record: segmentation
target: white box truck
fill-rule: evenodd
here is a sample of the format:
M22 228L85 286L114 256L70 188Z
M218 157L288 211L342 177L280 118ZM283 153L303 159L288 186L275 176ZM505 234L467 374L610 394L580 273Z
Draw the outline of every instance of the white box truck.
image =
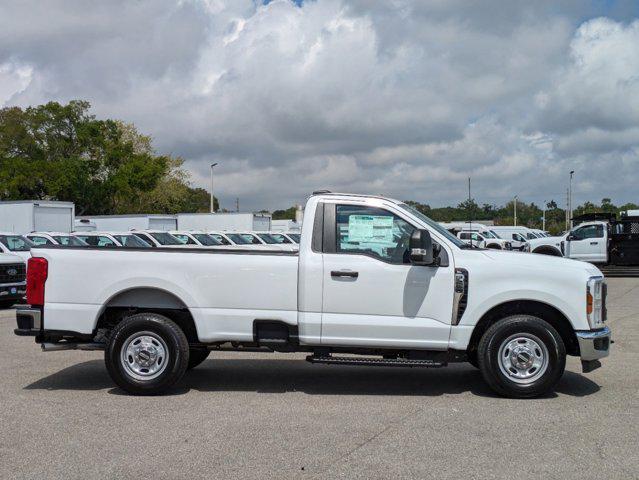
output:
M187 231L191 230L212 231L269 231L271 228L271 216L268 214L254 213L179 213L177 216L177 228L171 230L176 230Z
M0 202L0 230L10 232L18 233L23 235L35 231L46 231L69 232L73 230L73 225L75 214L75 205L71 202L25 200L23 201L4 201Z
M168 231L177 229L177 219L176 215L164 214L133 214L131 215L109 215L83 216L77 218L76 224L86 221L91 224L95 225L95 229L99 231L128 231L133 229L138 230L155 230Z

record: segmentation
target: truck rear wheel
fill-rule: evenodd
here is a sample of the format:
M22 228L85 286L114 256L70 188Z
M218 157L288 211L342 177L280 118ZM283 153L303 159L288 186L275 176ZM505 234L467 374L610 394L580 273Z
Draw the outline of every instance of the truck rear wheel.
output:
M128 393L139 395L151 395L163 393L181 379L187 368L189 361L189 350L187 338L182 330L171 320L161 315L153 313L139 313L126 318L114 328L105 352L105 361L108 372L115 383Z
M564 372L566 357L565 346L559 334L551 325L539 318L527 315L515 315L503 319L489 327L480 340L478 347L478 364L483 377L490 387L500 395L516 398L530 398L542 395L554 387Z
M193 348L195 349L190 349L189 358L187 369L188 370L195 368L207 359L209 355L210 351L207 349L197 349Z

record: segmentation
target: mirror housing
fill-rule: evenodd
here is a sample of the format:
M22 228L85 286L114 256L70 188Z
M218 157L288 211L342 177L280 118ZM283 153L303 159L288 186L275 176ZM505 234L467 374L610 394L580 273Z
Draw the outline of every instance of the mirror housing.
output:
M422 229L415 229L411 235L409 244L410 254L410 262L415 265L429 266L435 264L435 260L436 256L433 247L433 243L429 231Z

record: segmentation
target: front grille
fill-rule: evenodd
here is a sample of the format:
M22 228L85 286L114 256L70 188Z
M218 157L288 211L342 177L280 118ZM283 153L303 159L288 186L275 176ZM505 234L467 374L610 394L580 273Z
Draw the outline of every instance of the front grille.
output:
M0 266L0 283L16 283L25 281L26 277L26 266L23 264L4 264Z

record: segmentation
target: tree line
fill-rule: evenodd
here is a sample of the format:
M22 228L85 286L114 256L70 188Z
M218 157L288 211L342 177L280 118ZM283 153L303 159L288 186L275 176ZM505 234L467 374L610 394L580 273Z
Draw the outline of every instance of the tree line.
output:
M181 158L169 155L159 155L152 149L151 138L138 132L135 126L114 119L99 120L89 113L90 105L87 101L72 101L64 105L54 102L28 108L8 107L0 109L0 200L54 200L75 202L77 215L147 213L207 212L210 207L210 198L207 190L192 187Z

